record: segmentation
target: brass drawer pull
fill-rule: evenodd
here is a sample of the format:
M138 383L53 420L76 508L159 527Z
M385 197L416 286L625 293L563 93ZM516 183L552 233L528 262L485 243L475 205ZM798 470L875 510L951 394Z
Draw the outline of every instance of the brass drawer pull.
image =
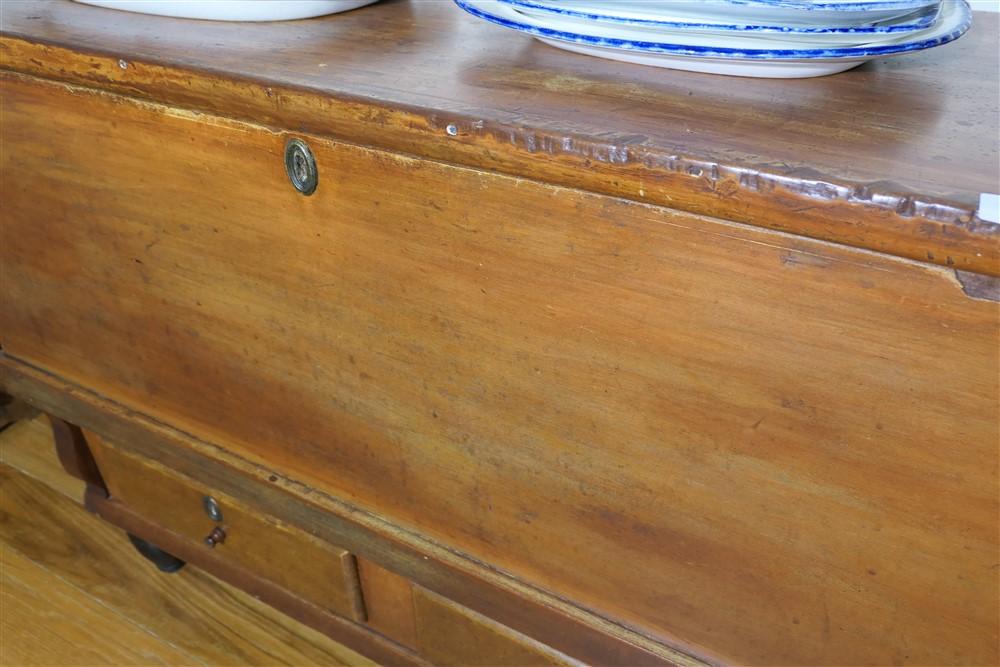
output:
M224 543L226 538L226 533L221 527L215 527L205 539L204 542L208 547L213 548L218 544Z

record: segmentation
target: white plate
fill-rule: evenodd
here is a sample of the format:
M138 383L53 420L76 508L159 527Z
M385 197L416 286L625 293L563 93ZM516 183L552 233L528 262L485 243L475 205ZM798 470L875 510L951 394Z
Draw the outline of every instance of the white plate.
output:
M638 33L630 26L613 26L595 23L570 30L563 24L522 15L510 5L496 0L454 0L458 5L473 15L494 23L535 36L545 42L564 49L627 62L694 71L771 78L797 78L817 76L844 71L869 60L933 47L958 39L971 24L971 12L965 0L949 0L942 5L941 12L933 27L894 42L850 47L801 48L801 43L785 44L780 39L770 40L767 48L747 48L746 43L727 36L701 36L703 40L679 39L675 33L661 33L657 40L650 39L647 32Z
M184 18L233 21L277 21L309 18L346 11L370 4L378 0L75 0L78 2L108 8L134 12Z

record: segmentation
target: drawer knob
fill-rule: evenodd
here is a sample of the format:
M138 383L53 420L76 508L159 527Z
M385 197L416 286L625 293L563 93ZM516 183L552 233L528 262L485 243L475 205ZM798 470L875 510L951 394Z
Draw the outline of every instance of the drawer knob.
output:
M204 542L208 547L213 548L217 545L224 543L226 536L225 531L219 527L215 527L205 539Z
M315 160L311 151L306 143L302 140L293 138L286 143L284 157L284 161L286 172L291 183L302 194L307 196L312 194L316 189L318 182L318 172Z

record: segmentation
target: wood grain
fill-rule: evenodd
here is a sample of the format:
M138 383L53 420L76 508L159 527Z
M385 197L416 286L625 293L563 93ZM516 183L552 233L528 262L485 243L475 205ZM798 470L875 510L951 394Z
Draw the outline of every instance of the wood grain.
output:
M651 637L743 662L813 664L997 662L997 600L998 316L996 304L967 297L950 271L659 208L307 137L320 166L320 189L305 199L288 187L280 158L285 136L261 128L13 77L5 88L7 200L3 248L12 298L2 317L6 351L375 514ZM53 170L33 146L60 145L60 167ZM142 196L118 196L120 173L129 173Z
M154 664L126 651L135 631L117 629L119 624L137 624L155 635L173 657L167 664L250 665L348 665L359 667L372 664L358 654L283 615L242 592L191 567L169 577L161 574L131 548L124 533L90 514L50 483L71 479L61 471L51 448L47 462L35 449L48 425L38 422L15 431L8 429L0 438L5 465L0 466L0 541L62 583L58 587L77 602L68 602L43 592L42 579L31 580L37 594L50 598L31 606L6 607L0 617L5 625L1 664L111 664L117 655L123 658L118 664ZM57 626L66 625L65 633L76 632L71 610L80 607L105 609L114 617L104 623L93 620L86 637L63 635ZM53 632L52 642L31 640L25 625L35 633ZM5 581L3 593L20 598L20 589L8 588ZM60 643L62 635L75 643L76 652ZM33 477L9 466L23 466ZM136 639L135 651L147 645ZM8 572L5 552L4 577ZM67 659L76 654L77 663Z
M194 657L162 641L151 633L85 595L61 579L4 544L0 542L0 596L3 612L0 616L0 663L7 665L48 665L66 667L89 665L107 665L134 667L141 665L202 665Z
M975 217L979 192L995 192L1000 173L995 137L1000 130L995 15L979 14L970 33L954 44L905 57L885 59L833 77L796 81L740 79L631 66L562 52L466 15L451 3L390 1L326 19L278 24L232 25L141 16L73 4L38 1L8 3L1 42L3 68L94 86L193 109L399 151L648 202L993 275L1000 273L1000 228Z

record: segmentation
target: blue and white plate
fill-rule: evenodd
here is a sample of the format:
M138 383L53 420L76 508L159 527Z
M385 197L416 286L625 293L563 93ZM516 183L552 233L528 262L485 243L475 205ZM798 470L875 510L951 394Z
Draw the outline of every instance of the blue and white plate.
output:
M778 8L802 9L812 11L858 12L863 11L909 11L932 3L928 0L699 0L704 3L717 2L732 4Z
M965 0L945 0L935 21L930 27L902 36L890 36L851 46L834 46L796 42L790 45L777 36L771 39L720 34L690 34L683 31L651 31L628 25L611 25L595 21L568 24L565 18L554 15L548 19L522 14L513 6L500 0L454 0L458 5L470 14L499 25L528 34L559 48L622 61L684 70L770 78L798 78L827 75L846 70L873 59L926 49L953 41L966 32L971 22L971 12Z
M802 50L807 49L813 50L883 45L912 39L934 28L936 18L920 32L916 31L905 33L822 33L790 36L752 31L666 28L644 25L604 23L573 16L532 13L516 7L518 14L525 18L537 18L551 27L564 31L589 33L599 26L601 36L619 38L639 42L668 42L676 46L710 47L716 46L747 49L770 50L777 48ZM509 0L499 0L505 3Z
M650 3L604 2L597 0L501 0L516 7L520 13L541 18L546 14L554 14L569 18L667 30L768 34L777 33L788 39L811 39L820 35L829 35L834 38L849 36L873 36L909 33L929 27L935 22L939 3L935 1L914 11L908 11L890 20L872 23L858 23L841 20L825 20L817 15L814 23L786 23L765 17L751 17L744 15L706 12L686 13L675 3L655 3L662 8L651 7Z
M578 11L645 20L655 20L671 16L696 17L706 22L751 25L763 25L797 27L847 27L868 26L883 22L894 21L905 15L934 11L939 4L939 0L862 0L858 2L788 0L533 0L537 3L560 10Z

